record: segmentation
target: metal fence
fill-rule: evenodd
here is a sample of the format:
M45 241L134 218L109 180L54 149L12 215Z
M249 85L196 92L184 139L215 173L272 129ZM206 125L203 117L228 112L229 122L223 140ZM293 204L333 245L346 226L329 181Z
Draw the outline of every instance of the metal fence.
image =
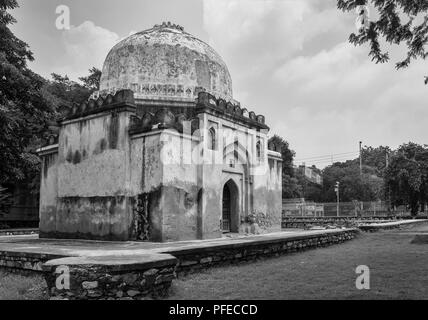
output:
M403 206L401 207L391 208L388 202L383 201L363 202L358 201L348 202L340 202L339 205L335 202L327 203L308 203L299 199L293 202L289 199L283 202L283 216L318 217L366 217L387 216L391 215L398 216L405 216L409 215L409 210Z

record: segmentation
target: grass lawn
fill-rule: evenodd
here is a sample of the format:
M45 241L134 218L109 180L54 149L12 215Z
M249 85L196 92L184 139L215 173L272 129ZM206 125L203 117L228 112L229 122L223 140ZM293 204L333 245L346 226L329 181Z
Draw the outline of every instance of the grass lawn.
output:
M35 300L46 299L48 298L46 284L42 275L31 275L25 276L14 273L11 273L0 270L0 300Z
M171 299L314 299L428 299L428 244L409 244L414 236L411 231L428 232L428 226L414 228L410 230L398 230L373 233L361 233L358 238L347 243L261 261L233 266L216 268L210 270L203 273L190 275L175 281L172 290ZM357 265L367 265L370 269L370 290L356 290L355 281L358 276L355 272Z
M170 299L428 299L428 244L409 244L414 236L413 231L428 232L428 226L407 230L396 230L373 233L361 233L357 239L338 245L264 260L256 262L211 269L202 273L190 275L174 281ZM42 276L23 276L0 271L0 299L47 299L46 286ZM370 290L357 290L355 286L356 275L355 270L358 265L367 265L370 269Z

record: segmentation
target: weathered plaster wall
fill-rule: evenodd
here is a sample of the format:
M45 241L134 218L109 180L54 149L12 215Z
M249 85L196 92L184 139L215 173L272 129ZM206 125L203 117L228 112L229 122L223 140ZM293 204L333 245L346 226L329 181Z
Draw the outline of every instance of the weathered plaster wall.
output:
M57 182L58 176L57 163L58 157L57 148L56 146L48 152L44 153L42 156L41 182L40 189L40 226L39 226L41 230L55 230L56 222L57 189Z
M192 165L191 158L192 149L199 143L197 137L193 138L173 131L165 130L140 135L132 138L132 159L131 164L132 176L131 181L132 189L135 194L146 194L148 198L150 226L150 241L173 241L194 239L198 238L198 210L199 206L198 197L200 189L198 185L198 166Z
M253 213L257 215L262 221L263 227L265 230L270 232L275 231L279 231L281 228L282 200L282 161L279 154L275 152L266 150L265 151L266 156L263 163L265 167L266 173L263 175L256 175L254 178L254 206Z
M204 137L204 168L203 173L204 201L204 237L215 238L221 235L223 188L228 181L232 181L238 190L238 208L232 218L232 232L238 232L240 224L244 224L249 214L260 213L266 216L264 226L268 226L267 231L280 230L281 222L281 176L280 155L276 154L276 158L268 160L267 139L267 131L258 131L221 117L205 114L202 133ZM209 150L207 146L209 137L208 132L213 127L217 130L218 142L215 150ZM261 154L258 158L256 151L256 144L259 140L261 144ZM270 160L273 165L269 166Z
M132 209L134 199L130 197L129 182L130 143L128 133L130 111L124 112L109 112L65 122L61 128L58 151L57 174L57 199L55 217L55 224L43 224L40 231L41 237L86 238L112 240L128 240L132 233L133 213ZM55 182L50 186L55 189Z

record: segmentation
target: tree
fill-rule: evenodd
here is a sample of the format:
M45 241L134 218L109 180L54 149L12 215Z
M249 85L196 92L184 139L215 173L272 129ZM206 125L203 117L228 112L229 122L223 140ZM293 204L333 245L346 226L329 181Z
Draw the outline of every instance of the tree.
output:
M385 183L390 190L391 200L394 205L406 205L410 206L412 215L416 215L420 209L424 207L428 200L428 148L411 142L400 146L392 158L390 164L385 173Z
M323 187L323 201L328 202L332 202L336 201L335 185L338 180L340 183L340 193L341 201L349 202L354 200L363 201L372 201L382 199L383 195L383 181L381 177L377 176L375 167L365 166L362 178L360 175L359 164L358 159L339 162L327 167L323 171L323 178L324 182Z
M52 79L46 82L46 84L44 87L44 91L51 96L54 101L55 106L57 111L58 111L59 115L63 115L65 113L75 105L79 105L88 99L94 90L88 85L82 85L76 82L69 79L67 75L63 76L52 72ZM87 78L93 77L95 75L91 74ZM96 68L90 69L92 70Z
M367 170L375 169L375 174L380 177L382 177L385 169L386 169L386 160L388 156L392 153L391 149L387 146L380 146L375 148L370 146L365 146L362 150L363 168L363 172L367 167Z
M420 58L424 60L427 56L426 47L428 40L428 18L426 15L428 12L428 1L422 0L338 0L337 3L339 9L343 11L351 11L362 5L371 5L378 14L378 19L370 22L366 28L361 28L357 34L352 33L349 38L350 42L356 45L361 45L369 42L370 48L369 56L377 63L383 63L389 61L390 57L388 51L382 49L380 41L383 40L392 45L405 44L407 53L403 60L396 62L396 69L408 67L412 60ZM428 77L426 77L424 82L428 83Z
M0 184L16 182L35 175L39 169L40 162L35 151L49 125L48 121L53 117L54 111L53 103L43 94L42 89L45 83L44 79L30 70L27 66L27 62L33 60L33 56L26 43L16 37L7 26L16 22L14 18L6 11L18 7L16 0L0 0L0 129L1 133L0 138Z
M83 85L69 80L67 76L53 74L50 82L30 70L27 66L27 62L33 60L33 55L26 43L16 37L7 26L17 22L8 11L18 7L16 0L0 0L0 148L0 185L9 186L24 182L36 193L39 187L40 159L35 151L48 141L52 135L57 134L57 122L69 108L86 100L98 86L101 72L95 68L89 69L89 76L81 78Z
M79 79L84 85L84 86L92 92L99 90L100 85L101 71L94 67L90 69L89 70L89 75L86 77L80 77Z
M268 144L270 150L276 151L281 153L283 161L282 180L282 194L283 198L297 198L302 197L302 186L300 185L298 180L295 176L293 164L293 160L295 155L294 151L290 149L288 142L278 135L274 135L273 137L269 139Z
M268 144L270 146L270 150L276 151L280 153L281 153L283 162L283 173L284 173L290 176L293 176L294 172L293 161L295 155L294 151L290 149L289 145L290 144L281 137L277 135L275 135L269 139Z

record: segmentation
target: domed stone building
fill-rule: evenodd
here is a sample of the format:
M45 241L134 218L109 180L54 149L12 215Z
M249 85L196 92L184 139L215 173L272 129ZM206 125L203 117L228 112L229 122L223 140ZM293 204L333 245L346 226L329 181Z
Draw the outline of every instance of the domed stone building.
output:
M137 33L125 39L112 48L104 63L99 92L94 93L89 101L73 109L62 122L57 144L47 146L39 150L43 163L40 195L40 236L46 238L81 238L85 239L171 241L217 238L226 233L251 233L279 231L281 222L281 193L282 161L280 153L268 149L268 129L264 117L246 109L233 99L232 80L226 65L220 56L207 44L184 31L182 27L167 22L145 31Z

